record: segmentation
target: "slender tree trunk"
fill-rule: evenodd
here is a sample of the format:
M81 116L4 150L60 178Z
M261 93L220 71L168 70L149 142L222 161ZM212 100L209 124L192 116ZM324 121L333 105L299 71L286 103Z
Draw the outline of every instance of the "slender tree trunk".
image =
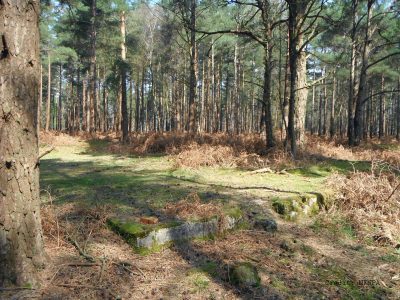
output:
M135 125L135 131L138 132L140 131L140 89L139 91L140 85L140 74L138 71L136 83L135 88L136 86L136 102Z
M381 90L382 94L380 95L379 102L379 139L383 138L385 134L385 97L383 92L384 92L385 85L384 82L384 77L382 73L381 78Z
M122 11L120 15L120 28L122 41L121 42L121 58L122 62L121 73L121 107L122 115L121 113L122 118L121 122L122 136L122 143L128 143L129 139L128 131L128 127L129 121L128 116L126 82L126 70L125 66L126 60L126 46L125 42L126 36L126 30L125 11Z
M196 30L195 32L196 24L196 0L190 0L190 60L190 67L189 90L189 131L193 133L196 131L196 101L197 95L196 97L197 81L196 71L197 67L197 61Z
M133 74L131 74L131 77L129 82L130 84L130 102L129 119L129 132L132 132L132 128L133 114L133 103L134 93L133 78Z
M358 22L357 18L358 0L352 0L352 23L351 46L351 63L349 77L349 87L348 110L348 128L347 132L348 138L348 142L350 146L354 145L355 141L354 120L355 105L356 87L356 66L357 60L356 62L357 44L356 38L357 28L357 22Z
M51 79L52 81L51 74L51 60L50 53L48 53L48 75L47 94L46 113L46 120L45 131L48 131L50 126L51 110L50 112L51 106Z
M331 101L330 120L330 137L332 138L334 137L336 132L335 121L335 112L336 94L336 71L335 69L333 76L333 81L332 94Z
M62 103L62 65L60 62L59 69L59 90L58 105L58 109L57 128L60 132L62 129L62 112L63 108Z
M319 107L318 124L318 136L322 136L323 134L323 94L321 88L319 91L320 95L319 100Z
M40 70L38 17L40 13L39 1L16 0L18 1L0 1L0 71L0 210L0 286L5 287L15 284L20 287L28 285L36 285L36 269L42 267L44 262L44 255L40 213L39 182L37 121L36 117L39 94Z
M400 76L398 77L397 86L398 91L397 94L397 111L396 109L397 117L397 121L396 136L397 140L400 140Z
M39 92L39 96L37 112L37 132L38 136L40 135L41 123L41 116L43 97L43 68L41 63L40 66L40 75Z
M266 125L265 129L266 135L267 148L271 148L275 146L275 139L273 129L274 131L274 124L272 116L272 109L271 92L272 58L272 48L268 42L264 47L264 75L263 98L263 102L265 106L265 121Z
M81 114L82 108L82 97L80 85L81 85L81 75L80 68L78 68L77 73L77 83L76 88L77 102L78 100L77 107L77 120L78 124L77 126L77 130L80 131L82 130Z
M85 131L89 131L89 126L88 117L89 119L88 110L88 106L87 87L87 83L86 78L85 78L82 83L83 87L82 94L82 107L83 111L82 112L82 116L83 130Z
M312 97L310 113L310 132L312 136L314 133L314 117L315 107L316 89L314 84L312 87ZM313 79L315 82L316 74L315 69L315 65L314 66L313 75Z
M97 65L96 52L97 34L96 27L97 5L97 0L91 0L91 25L90 40L91 44L90 53L90 95L89 99L90 117L89 131L93 133L96 129L95 118L95 104L97 97Z

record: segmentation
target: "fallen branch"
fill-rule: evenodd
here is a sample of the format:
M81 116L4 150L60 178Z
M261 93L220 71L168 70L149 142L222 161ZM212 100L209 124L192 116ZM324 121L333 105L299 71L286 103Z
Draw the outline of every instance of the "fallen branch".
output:
M268 168L264 168L256 170L249 172L249 174L253 174L268 173L274 173L274 171L270 168L266 167Z
M101 266L97 263L82 263L76 262L78 263L67 263L60 266L64 266L81 267L86 267Z
M135 266L134 267L140 272L140 274L133 271L126 266L124 262L111 262L115 265L122 268L130 274L136 275L137 276L141 275L142 277L146 278L144 274L140 269L141 268L139 268ZM129 262L128 264L129 266L133 266Z
M94 263L95 261L95 259L91 256L85 253L76 241L69 236L68 235L67 240L73 245L74 245L77 250L78 250L79 254L89 261Z

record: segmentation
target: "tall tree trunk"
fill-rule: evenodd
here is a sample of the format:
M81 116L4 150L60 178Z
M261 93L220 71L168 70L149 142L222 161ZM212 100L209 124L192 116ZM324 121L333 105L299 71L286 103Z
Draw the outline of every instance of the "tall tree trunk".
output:
M382 94L380 95L379 102L379 139L383 138L385 134L385 101L384 90L385 86L384 81L384 77L382 73L381 78L381 90Z
M133 112L133 100L134 96L133 83L133 74L131 74L131 77L129 82L130 84L130 99L129 116L129 122L128 131L131 132L132 132L132 128Z
M128 129L129 121L128 116L126 82L126 69L125 65L126 61L126 46L125 42L126 38L126 30L125 11L122 11L120 15L120 20L121 42L121 58L122 62L121 67L121 108L121 112L122 121L121 119L122 139L122 143L127 143L129 139L128 133Z
M239 125L240 121L239 120L239 66L238 51L238 47L237 43L235 43L234 52L234 80L232 105L233 107L233 131L237 136L239 133Z
M78 122L77 126L77 130L80 131L82 128L81 116L82 106L82 97L80 85L81 83L81 75L80 68L78 68L77 73L77 83L76 87L77 103L77 122Z
M314 121L315 103L315 97L316 91L315 84L313 84L312 89L312 98L310 114L310 132L312 136L314 133ZM314 64L313 73L313 81L315 81L316 75L315 69L315 65Z
M51 74L51 60L50 53L48 53L48 76L47 93L46 112L46 120L45 131L48 131L50 126L51 110L50 112L51 106L51 79L52 81Z
M39 97L37 109L37 133L39 137L41 126L41 112L42 108L43 92L43 71L42 64L40 64L40 74L39 93Z
M336 132L335 123L335 112L336 94L336 69L333 74L333 81L332 94L331 101L330 120L330 128L329 133L330 131L330 137L333 138Z
M139 132L140 128L140 89L139 91L140 85L140 74L139 71L137 75L136 86L135 84L136 90L136 102L135 125L135 131L138 132Z
M319 90L320 95L319 100L319 107L318 124L318 136L322 136L323 134L323 96L322 89Z
M355 104L356 88L356 66L357 60L356 62L357 44L356 37L358 22L357 18L358 0L352 0L352 22L351 45L351 57L349 79L349 87L348 110L348 127L347 131L348 139L348 143L351 147L355 142L354 119Z
M83 126L82 126L84 131L89 131L89 124L88 120L89 116L88 112L88 106L87 87L87 83L86 78L83 80L82 85L83 85L82 92L82 110L83 108L82 115L82 120Z
M0 1L0 75L0 199L0 286L4 287L13 284L20 286L31 285L36 285L36 269L43 266L44 260L44 255L40 213L39 182L38 151L37 120L36 116L39 94L39 67L40 63L39 52L39 34L38 17L40 13L39 1L17 0L15 1Z
M265 106L265 114L266 112L265 118L266 128L265 126L267 148L271 148L275 146L275 139L273 131L274 129L274 124L272 116L271 88L272 68L272 48L268 42L264 47L264 74L263 97L263 102Z
M361 141L362 137L362 114L367 91L367 73L368 65L370 50L370 39L372 34L371 31L371 24L370 24L372 16L372 6L375 0L368 0L367 7L365 36L364 37L362 53L361 66L358 88L355 107L354 122L354 145L359 145Z
M397 97L397 111L396 109L397 117L397 122L396 127L397 125L396 132L396 136L397 140L400 140L400 77L399 75L397 82L397 90L398 88Z
M62 112L63 108L62 103L62 65L60 62L59 69L59 88L58 107L58 113L57 124L57 128L60 132L62 129Z
M91 0L91 23L90 40L91 44L90 53L90 95L89 99L90 117L89 131L93 133L96 129L95 118L95 104L97 97L97 66L96 51L97 35L96 26L97 4L96 0Z
M298 60L298 53L297 49L299 44L299 39L297 31L298 30L297 26L298 26L297 22L298 14L297 1L291 0L293 1L288 1L289 7L288 30L289 28L289 61L290 77L289 100L288 127L288 133L287 138L289 142L292 155L296 156L297 146L297 136L295 120L296 106L297 88L298 84L297 82Z
M190 0L190 61L190 66L189 89L189 131L193 133L196 131L196 112L197 76L197 57L196 34L196 30L195 32L196 24L196 12L197 0Z

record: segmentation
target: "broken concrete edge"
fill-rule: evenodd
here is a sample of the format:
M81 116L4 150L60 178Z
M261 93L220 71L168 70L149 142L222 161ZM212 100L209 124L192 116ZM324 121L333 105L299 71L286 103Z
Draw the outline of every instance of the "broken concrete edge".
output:
M272 207L275 211L286 219L294 221L302 218L306 216L312 216L317 214L321 209L326 208L325 201L325 196L321 193L305 193L296 196L280 198L277 197L272 199Z
M227 215L223 217L214 217L210 220L198 222L187 221L185 222L171 222L167 224L157 224L157 226L146 225L135 222L126 222L115 219L109 219L107 222L109 228L123 237L127 243L131 245L137 253L145 255L150 253L157 252L172 245L174 242L191 240L196 239L204 239L213 238L218 235L221 235L241 225L242 217L234 218Z

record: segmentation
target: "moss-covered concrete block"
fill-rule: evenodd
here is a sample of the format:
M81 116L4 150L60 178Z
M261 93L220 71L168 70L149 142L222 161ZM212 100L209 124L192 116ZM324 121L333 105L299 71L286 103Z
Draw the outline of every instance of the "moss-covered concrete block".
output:
M320 208L319 200L317 195L312 194L308 195L301 195L288 198L277 198L273 199L272 206L274 210L285 218L291 220L296 220L302 217L307 216L314 215L319 212Z
M197 238L205 238L211 236L213 236L226 230L233 229L238 220L229 216L224 216L222 221L220 218L213 218L209 220L196 222L186 221L188 222L180 222L160 223L156 225L143 224L133 221L124 221L116 219L109 219L108 224L111 229L119 234L131 245L140 252L144 249L157 249L161 248L160 246L166 245L176 241L189 240Z

